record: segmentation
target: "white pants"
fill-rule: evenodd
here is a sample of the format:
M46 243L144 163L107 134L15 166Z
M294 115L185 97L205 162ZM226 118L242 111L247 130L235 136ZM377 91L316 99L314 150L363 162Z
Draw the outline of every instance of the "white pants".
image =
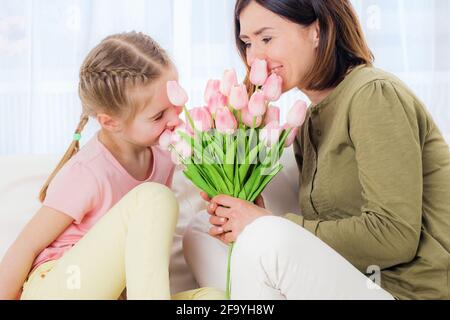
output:
M259 218L245 228L234 245L231 263L231 298L236 300L243 299L270 299L274 300L283 299L345 299L360 300L383 299L394 299L391 294L379 287L329 246L308 231L288 220L280 217L271 216ZM201 287L214 287L225 290L228 246L208 235L209 226L209 216L206 212L202 212L196 217L187 230L183 241L185 258Z

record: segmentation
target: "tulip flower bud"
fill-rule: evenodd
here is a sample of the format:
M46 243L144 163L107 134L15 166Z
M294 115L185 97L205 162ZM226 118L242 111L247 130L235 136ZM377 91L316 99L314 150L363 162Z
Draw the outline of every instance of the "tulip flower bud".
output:
M218 131L223 134L233 134L237 128L237 121L233 114L231 112L227 107L225 107L217 109L216 114L215 122L215 126Z
M173 132L167 129L160 135L159 140L159 146L164 150L168 150L171 144Z
M183 107L187 103L188 99L187 93L185 91L176 81L168 81L167 84L167 91L168 97L171 103L176 106Z
M231 88L236 85L237 85L238 81L237 80L237 76L235 70L226 70L223 76L223 78L220 84L220 92L224 95L228 97L230 94Z
M282 78L279 76L275 74L271 74L267 80L266 81L263 87L263 90L266 100L271 101L277 101L280 97L282 93Z
M306 115L307 107L306 103L302 100L298 100L287 114L287 124L291 126L292 127L299 127L304 123Z
M260 115L259 117L253 117L250 113L248 109L249 108L243 108L241 112L242 122L247 126L251 128L253 127L253 123L253 119L255 118L255 125L254 127L257 128L261 125L262 121L262 117Z
M249 100L247 91L246 86L242 84L237 86L233 86L231 89L230 95L229 102L232 107L237 110L240 110L247 107Z
M192 119L197 130L204 132L210 130L213 126L213 121L212 117L207 108L203 107L198 107L200 108L196 108L189 110L189 113ZM193 135L194 131L189 122L187 118L186 120L187 126L188 131Z
M265 114L266 110L266 101L263 93L258 91L254 93L250 99L248 106L249 111L251 115L255 117L262 116Z
M296 136L297 137L299 130L299 128L297 127L290 128L287 124L285 125L284 125L282 129L285 130L291 130L288 136L285 141L285 148L287 148L291 146L295 140Z
M277 122L272 122L268 124L260 131L260 140L264 142L265 145L270 147L271 146L275 145L279 140L281 132L281 128Z
M251 66L250 77L250 82L255 85L258 86L263 86L268 76L267 66L267 62L265 60L255 59Z
M209 104L211 98L215 95L220 92L220 84L221 84L220 80L209 80L207 84L207 85L204 96L205 102L207 104Z
M178 154L185 159L191 157L192 155L192 149L190 145L187 141L183 140L182 140L175 145L175 149Z
M227 106L227 97L225 96L220 92L216 92L210 99L207 108L209 109L208 110L213 117L215 117L215 116L217 109L219 109Z
M280 110L278 107L274 106L269 106L266 112L264 119L264 125L266 125L270 123L271 122L276 121L278 124L280 121Z

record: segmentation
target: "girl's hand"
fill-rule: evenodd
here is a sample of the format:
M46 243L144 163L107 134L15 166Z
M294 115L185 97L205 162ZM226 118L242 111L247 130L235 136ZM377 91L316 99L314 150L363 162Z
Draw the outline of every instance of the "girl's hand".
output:
M264 208L264 199L260 196L255 201L256 205L250 202L228 196L222 195L217 196L211 199L204 193L201 193L202 198L210 202L207 210L210 215L211 213L210 222L213 226L209 229L209 234L227 244L234 242L247 225L259 217L269 215L273 214Z

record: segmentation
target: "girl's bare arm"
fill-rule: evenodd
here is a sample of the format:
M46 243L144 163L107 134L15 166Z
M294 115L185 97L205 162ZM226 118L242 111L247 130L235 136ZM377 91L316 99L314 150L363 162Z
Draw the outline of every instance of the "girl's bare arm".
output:
M8 250L0 264L0 300L11 299L16 299L21 291L21 289L29 273L33 263L38 254L44 250L51 243L73 222L74 219L63 213L45 206L43 206L24 228L18 237Z

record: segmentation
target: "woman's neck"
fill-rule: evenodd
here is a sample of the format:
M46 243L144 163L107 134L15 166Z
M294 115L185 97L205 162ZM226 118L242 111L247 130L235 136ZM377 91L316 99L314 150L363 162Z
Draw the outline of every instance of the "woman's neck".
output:
M308 98L311 102L313 106L317 105L328 97L334 89L335 88L330 88L332 89L327 89L318 91L314 91L302 89L300 89Z

